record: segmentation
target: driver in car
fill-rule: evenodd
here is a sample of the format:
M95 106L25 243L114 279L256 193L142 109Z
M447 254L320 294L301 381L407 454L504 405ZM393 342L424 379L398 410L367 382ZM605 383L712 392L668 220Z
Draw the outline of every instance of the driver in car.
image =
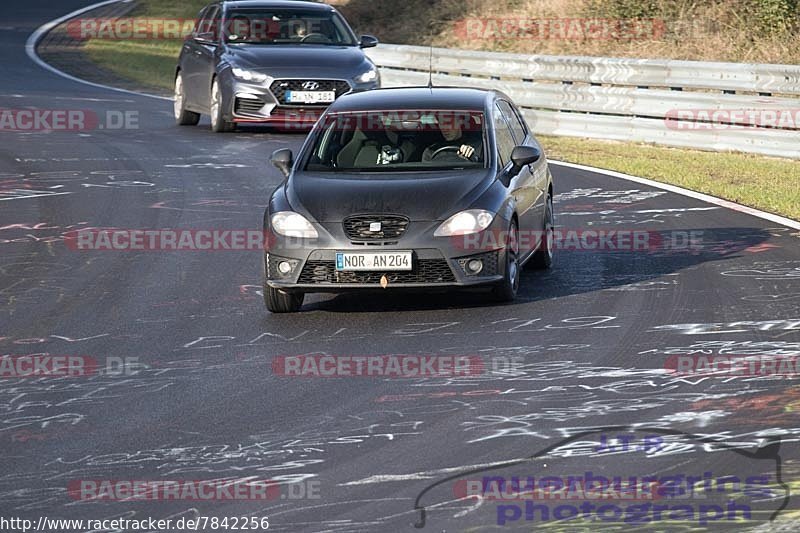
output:
M422 157L422 161L427 162L447 156L451 157L454 155L461 159L473 162L479 161L482 157L483 141L480 131L474 132L464 132L462 124L458 120L452 121L439 122L439 131L444 140L443 142L436 142L424 150Z
M249 18L242 16L236 16L229 21L229 35L228 39L232 42L243 42L251 40L251 22Z
M303 41L309 34L305 24L302 22L298 22L292 25L292 39Z

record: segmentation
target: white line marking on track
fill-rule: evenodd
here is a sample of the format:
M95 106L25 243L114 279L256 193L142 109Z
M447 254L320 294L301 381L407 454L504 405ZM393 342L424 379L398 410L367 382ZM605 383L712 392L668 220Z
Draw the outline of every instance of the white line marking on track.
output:
M73 193L67 192L37 191L38 190L24 189L9 189L7 190L0 190L0 201L6 201L23 199L67 195Z
M380 474L367 477L362 479L339 484L339 486L346 486L363 485L395 481L418 480L429 479L452 473L502 465L510 461L514 461L519 459L508 459L510 460L461 466L462 467L454 467L444 468L407 474Z
M91 82L72 76L48 64L37 55L36 51L36 47L41 39L51 30L60 24L94 9L108 5L121 2L125 3L131 0L106 0L77 10L49 22L39 27L28 37L25 48L27 54L30 59L42 68L71 81L98 88L118 92L142 96L168 101L172 101L171 98L134 91L114 87Z
M696 199L708 203L743 213L798 230L800 230L800 222L784 217L739 204L709 195L693 191L676 186L662 183L645 178L638 177L620 172L583 165L553 160L547 160L552 164L591 172L639 183Z

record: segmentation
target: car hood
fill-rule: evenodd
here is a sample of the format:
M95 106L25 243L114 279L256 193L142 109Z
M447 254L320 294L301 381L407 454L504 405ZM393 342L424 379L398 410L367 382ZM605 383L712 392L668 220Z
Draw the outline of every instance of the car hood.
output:
M395 214L407 216L413 221L436 221L443 220L456 211L468 208L492 183L486 168L476 170L439 172L432 176L421 173L399 174L363 174L338 177L334 174L320 174L304 173L293 176L287 184L287 198L294 209L309 215L320 223L340 222L348 216L358 214Z
M360 48L344 46L324 46L306 45L298 46L276 45L250 45L248 46L228 46L225 59L231 65L263 72L275 78L298 77L350 79L371 68L371 64Z

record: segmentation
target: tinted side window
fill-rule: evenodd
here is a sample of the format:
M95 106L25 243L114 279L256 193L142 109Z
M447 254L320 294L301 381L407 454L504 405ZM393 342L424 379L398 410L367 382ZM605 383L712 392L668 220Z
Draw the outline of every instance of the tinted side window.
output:
M203 22L206 17L207 12L208 13L212 6L207 6L198 13L194 27L192 35L195 36L201 32L201 27Z
M516 145L512 132L501 111L500 107L496 106L493 116L493 124L495 133L498 155L502 166L505 166L510 160L512 151Z
M214 34L213 38L215 41L218 37L219 20L220 16L220 10L218 5L213 5L208 7L202 19L198 25L198 33L205 33L210 32Z
M517 144L523 144L525 137L527 134L527 129L515 110L508 102L500 100L498 104L503 113L504 116L510 125L514 135Z
M347 21L337 12L336 12L333 17L336 22L335 27L336 27L336 31L342 41L353 42L358 42L358 39L353 32Z

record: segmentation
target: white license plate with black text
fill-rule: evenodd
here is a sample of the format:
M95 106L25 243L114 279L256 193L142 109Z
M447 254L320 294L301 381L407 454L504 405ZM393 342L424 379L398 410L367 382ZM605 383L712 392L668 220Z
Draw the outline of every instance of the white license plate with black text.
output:
M292 103L303 103L307 104L326 103L331 103L335 101L335 91L287 91L285 95L287 102Z
M413 269L412 264L412 251L401 251L399 252L368 252L364 253L356 252L336 252L336 271L410 271Z

